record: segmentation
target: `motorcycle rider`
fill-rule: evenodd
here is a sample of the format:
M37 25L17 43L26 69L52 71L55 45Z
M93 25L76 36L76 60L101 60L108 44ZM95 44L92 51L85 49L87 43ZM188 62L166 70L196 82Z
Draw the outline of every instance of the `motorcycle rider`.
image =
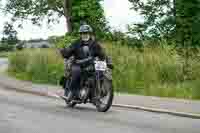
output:
M82 24L79 29L80 39L71 44L69 47L61 49L60 50L61 55L66 59L67 59L72 56L74 57L74 61L72 64L71 72L72 80L70 87L71 91L72 94L70 95L69 100L73 99L77 93L80 87L81 72L82 66L77 64L76 61L77 60L81 60L86 58L89 56L93 57L97 57L101 60L105 60L108 59L104 52L102 47L101 46L93 37L93 30L91 26L86 24ZM110 61L110 63L109 62L111 68L112 66Z

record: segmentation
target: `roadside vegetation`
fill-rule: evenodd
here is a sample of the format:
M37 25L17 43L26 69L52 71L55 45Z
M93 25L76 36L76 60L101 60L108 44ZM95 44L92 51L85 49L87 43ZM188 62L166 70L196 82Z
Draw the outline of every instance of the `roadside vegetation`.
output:
M24 80L29 80L38 83L46 83L57 84L60 78L63 74L63 62L62 58L58 55L56 55L55 50L51 49L25 49L22 51L17 51L9 56L9 60L10 64L8 70L9 74L14 75L16 78Z
M104 42L103 46L108 54L112 56L115 67L113 71L113 81L115 88L117 92L131 93L134 94L147 95L165 97L172 97L190 99L200 99L200 62L196 59L192 59L189 61L191 65L190 74L190 79L184 79L184 67L182 62L184 61L183 57L179 55L173 47L165 45L160 45L152 47L145 47L141 49L135 48L125 45L117 44L109 42ZM16 78L24 80L30 80L36 83L41 83L58 84L59 79L63 74L63 61L62 57L55 52L55 49L25 49L25 50L12 53L9 57L10 63L9 70L9 74L14 75Z
M8 57L10 52L0 52L0 58L7 58Z

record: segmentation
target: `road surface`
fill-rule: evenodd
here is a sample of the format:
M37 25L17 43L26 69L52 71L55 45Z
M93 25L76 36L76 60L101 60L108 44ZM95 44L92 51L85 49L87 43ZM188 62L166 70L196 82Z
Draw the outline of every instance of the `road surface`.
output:
M0 72L2 72L7 68L8 64L8 59L6 58L0 58Z
M5 65L7 65L8 63L8 59L6 58L0 58L0 66L3 65L7 64Z
M15 92L16 91L9 91L4 88L0 87L0 133L67 133L71 132L78 133L139 133L200 133L200 120L173 116L165 114L158 114L154 113L135 110L131 110L116 108L112 108L109 112L105 113L101 113L97 112L93 106L88 105L84 105L78 106L74 109L66 108L64 102L61 100L57 100L49 98Z

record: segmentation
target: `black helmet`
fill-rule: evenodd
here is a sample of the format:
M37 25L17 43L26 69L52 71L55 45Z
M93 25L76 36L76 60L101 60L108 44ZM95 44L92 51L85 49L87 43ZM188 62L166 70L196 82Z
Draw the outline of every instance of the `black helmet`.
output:
M92 33L93 31L92 27L90 25L84 24L85 25L81 25L79 29L79 33Z

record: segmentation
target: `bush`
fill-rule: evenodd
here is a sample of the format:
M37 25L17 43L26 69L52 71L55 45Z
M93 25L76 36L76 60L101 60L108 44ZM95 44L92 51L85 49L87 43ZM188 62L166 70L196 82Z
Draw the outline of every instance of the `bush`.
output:
M0 57L3 58L1 57L5 58L8 57L10 52L0 52Z
M12 51L14 47L13 45L4 44L0 44L0 52L7 51Z

